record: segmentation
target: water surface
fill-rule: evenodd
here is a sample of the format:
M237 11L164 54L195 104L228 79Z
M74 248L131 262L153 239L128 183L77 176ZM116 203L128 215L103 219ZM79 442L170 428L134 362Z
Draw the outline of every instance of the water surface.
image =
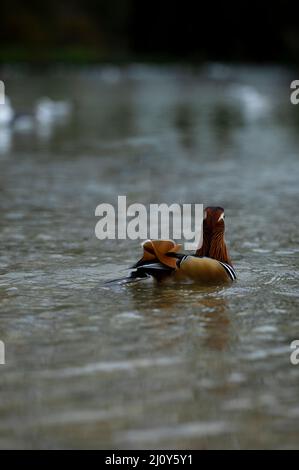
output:
M121 70L116 68L53 71L44 75L6 70L4 80L15 111L30 113L43 96L71 102L72 112L52 122L37 122L29 117L24 125L4 125L0 130L0 337L6 346L6 366L0 366L0 448L233 448L299 448L299 368L290 364L290 342L299 338L298 296L298 174L299 110L289 102L289 82L295 78L286 70L276 68L230 67L213 64L201 69L163 68L131 66ZM126 274L123 270L140 256L139 242L127 240L99 241L94 235L96 206L103 202L117 203L117 195L127 195L128 203L194 202L225 207L228 244L239 280L229 287L207 288L189 285L159 287L146 282L128 286L103 287L103 280Z

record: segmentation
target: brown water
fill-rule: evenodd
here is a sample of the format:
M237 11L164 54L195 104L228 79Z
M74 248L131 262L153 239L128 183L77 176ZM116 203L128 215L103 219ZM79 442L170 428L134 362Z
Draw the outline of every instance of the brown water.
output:
M6 70L3 77L14 108L18 111L31 111L37 100L43 96L71 101L72 112L52 123L38 123L28 120L26 125L3 126L0 131L0 338L6 345L6 365L0 365L0 444L1 448L246 448L299 448L299 367L290 364L290 342L299 338L298 283L298 178L299 108L289 103L289 82L296 78L288 71L276 68L225 67L213 64L200 70L132 66L125 69L58 70L42 75ZM194 285L158 287L147 282L129 286L103 287L103 280L124 275L123 270L140 256L139 242L127 240L99 242L94 235L96 206L103 202L116 203L117 195L127 195L128 203L193 202L224 206L226 211L227 239L239 280L230 287L204 288Z

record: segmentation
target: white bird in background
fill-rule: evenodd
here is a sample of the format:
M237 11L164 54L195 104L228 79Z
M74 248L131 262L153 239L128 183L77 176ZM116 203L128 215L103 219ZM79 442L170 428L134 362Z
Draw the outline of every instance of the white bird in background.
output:
M11 104L9 97L5 96L5 100L0 105L0 154L6 153L10 150L12 142L13 133L30 133L34 131L43 139L47 141L52 134L56 124L62 124L68 119L72 109L71 103L66 101L56 101L46 97L39 99L33 112L15 112Z
M68 117L71 111L71 103L64 101L54 101L49 98L45 97L39 100L36 106L35 111L35 116L37 121L42 124L50 124L57 120L63 120Z
M9 97L5 96L5 101L4 103L0 105L0 126L6 126L10 124L13 120L14 116L14 111L11 105L11 103Z
M267 115L270 108L270 104L267 98L254 87L249 85L235 85L230 87L229 94L231 97L239 102L246 118L251 121Z
M23 133L32 132L34 129L35 122L32 114L25 112L21 113L16 113L13 124L13 130L17 132Z

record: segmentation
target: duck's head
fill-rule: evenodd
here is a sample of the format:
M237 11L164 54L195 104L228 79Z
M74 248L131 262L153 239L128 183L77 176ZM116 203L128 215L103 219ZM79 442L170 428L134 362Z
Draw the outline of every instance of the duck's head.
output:
M225 242L224 237L225 226L224 219L224 209L219 206L210 206L205 209L204 213L203 228L203 242L201 247L196 251L196 255L199 256L210 257L226 263L231 264L231 262Z
M204 216L203 227L204 231L207 230L211 233L212 233L217 230L224 230L225 225L224 224L224 220L225 216L223 207L218 206L213 207L211 206L206 208L204 212Z

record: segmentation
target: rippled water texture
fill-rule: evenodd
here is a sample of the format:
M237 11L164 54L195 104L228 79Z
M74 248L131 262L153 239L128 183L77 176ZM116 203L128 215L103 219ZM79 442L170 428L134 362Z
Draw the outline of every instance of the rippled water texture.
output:
M297 78L287 71L275 68L226 67L214 64L201 69L160 68L133 66L122 69L59 70L42 75L6 70L4 78L13 108L18 112L32 113L37 102L43 97L70 102L70 108L53 119L46 114L34 118L26 114L0 129L0 338L6 345L6 365L0 365L0 446L12 448L253 448L299 448L299 367L290 364L290 342L299 338L298 285L298 176L299 107L289 104L289 82ZM100 241L95 238L95 207L102 202L116 203L117 194L128 196L128 203L193 202L224 206L226 210L227 239L239 280L230 287L204 288L192 285L158 287L147 282L129 286L103 287L103 280L124 275L124 269L140 256L139 240Z

